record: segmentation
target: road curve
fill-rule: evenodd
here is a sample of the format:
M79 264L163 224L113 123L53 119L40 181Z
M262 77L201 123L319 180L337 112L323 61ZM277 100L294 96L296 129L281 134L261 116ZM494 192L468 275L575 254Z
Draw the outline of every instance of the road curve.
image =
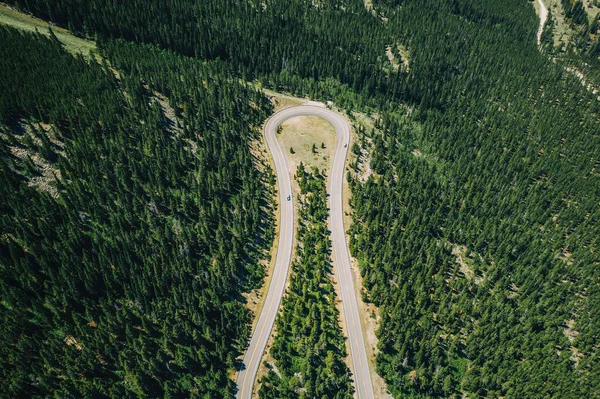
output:
M543 33L543 29L548 17L548 11L545 5L542 0L537 0L537 2L539 9L540 24L537 33L537 42L538 46L541 45L541 38Z
M251 337L250 343L243 359L244 369L239 372L237 380L238 391L236 395L236 399L250 399L255 378L281 302L290 265L294 233L294 216L293 201L288 201L287 197L292 193L290 175L284 154L276 139L276 128L287 119L298 116L315 116L323 118L332 124L336 132L337 138L336 152L330 177L329 197L330 219L330 227L332 234L334 265L338 275L344 316L346 322L355 388L359 399L373 399L374 397L358 310L357 300L355 296L350 264L350 260L343 223L342 193L345 160L347 153L350 134L350 128L346 120L340 115L328 109L314 106L298 106L285 109L274 114L266 123L264 129L265 138L274 160L278 183L281 208L280 230L277 256L274 270L263 308Z

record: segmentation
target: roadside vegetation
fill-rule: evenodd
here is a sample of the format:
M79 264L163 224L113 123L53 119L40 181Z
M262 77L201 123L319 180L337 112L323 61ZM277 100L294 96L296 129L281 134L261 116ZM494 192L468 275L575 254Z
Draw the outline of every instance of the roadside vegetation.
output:
M55 39L0 29L0 111L2 115L1 168L0 301L0 391L11 397L83 396L116 397L232 397L235 388L228 375L247 339L250 319L239 293L258 285L265 273L256 261L255 244L272 239L268 215L259 216L265 190L246 144L273 110L257 85L321 101L329 100L352 115L354 110L376 117L375 128L366 130L365 148L357 148L359 177L351 177L353 220L350 245L363 276L364 298L380 308L378 369L394 397L533 397L590 398L600 393L600 286L600 208L600 100L559 62L567 61L591 80L599 73L597 24L590 1L561 1L560 8L551 7L541 52L535 36L540 23L530 2L521 0L372 0L369 11L362 0L173 1L137 0L119 4L105 1L12 0L12 4L84 37L97 37L99 51L122 77L106 66L69 55ZM302 395L296 372L312 376L305 362L298 361L264 385ZM552 20L568 11L573 38L565 51L551 47ZM348 379L343 367L335 378ZM44 187L32 180L43 176Z
M282 301L281 311L276 321L277 334L269 353L275 359L275 363L267 365L269 372L260 381L259 397L264 399L325 397L335 399L352 399L352 387L350 383L350 372L343 359L346 355L346 346L339 323L339 313L336 307L337 297L332 283L331 246L327 222L328 214L325 179L317 169L309 173L301 163L297 169L296 178L301 190L300 196L299 225L297 231L296 257L292 264L290 284Z
M542 47L545 53L555 61L565 66L567 71L579 77L583 85L595 89L600 88L600 2L593 0L576 1L568 0L549 0L547 4L549 11L549 17L544 27L542 38Z
M1 225L0 242L0 390L5 397L162 397L232 397L235 383L227 377L248 336L250 316L238 294L261 284L265 268L259 263L263 246L269 246L272 239L271 218L264 210L264 178L255 170L247 142L258 135L258 127L270 112L270 105L258 91L228 79L218 66L180 57L170 52L118 41L104 47L110 62L119 72L119 80L106 66L67 53L55 39L0 27L0 182ZM42 173L41 160L55 171L49 182L54 194L29 183ZM169 93L169 103L163 101L156 93Z
M378 367L395 397L592 397L600 391L598 339L600 324L596 322L600 295L597 283L599 275L598 240L600 232L598 155L600 151L599 101L572 76L537 50L535 35L538 21L530 4L514 2L487 4L471 1L449 3L404 1L401 12L379 4L389 18L388 25L407 35L411 46L411 80L422 99L412 114L386 109L377 123L382 133L374 132L371 166L374 173L363 185L353 179L352 184L355 223L351 230L351 249L359 261L367 298L381 308ZM416 27L428 25L428 32Z

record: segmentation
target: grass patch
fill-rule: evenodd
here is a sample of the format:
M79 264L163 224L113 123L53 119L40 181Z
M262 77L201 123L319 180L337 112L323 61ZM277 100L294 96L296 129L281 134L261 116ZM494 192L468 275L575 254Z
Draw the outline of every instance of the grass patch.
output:
M301 161L310 170L315 167L328 173L331 167L333 154L335 153L336 137L335 131L332 125L322 118L313 116L300 116L287 119L281 126L281 133L277 134L277 138L288 159L291 173L295 173L297 167ZM290 151L291 147L294 151L293 155ZM323 143L326 148L321 148ZM313 152L313 144L315 148Z
M0 24L7 25L17 29L32 32L38 31L40 33L49 36L49 28L51 27L57 37L68 51L74 54L81 54L87 58L92 58L96 50L96 44L92 41L83 39L75 36L65 29L58 27L47 22L20 12L4 4L0 3Z

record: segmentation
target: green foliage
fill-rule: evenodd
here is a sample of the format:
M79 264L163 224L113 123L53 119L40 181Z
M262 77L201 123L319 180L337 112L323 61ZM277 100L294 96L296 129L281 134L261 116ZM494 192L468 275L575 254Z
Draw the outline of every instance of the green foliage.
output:
M588 24L588 16L586 12L582 2L578 0L579 1L565 0L561 0L561 1L566 17L571 20L573 24L577 25Z
M549 9L547 19L542 31L541 44L544 48L548 49L552 49L554 42L554 32L555 24L551 9L550 11Z
M262 96L239 81L257 79L265 86L315 98L333 99L351 115L352 108L377 108L371 167L375 174L364 183L351 177L356 223L352 226L351 247L359 262L368 298L381 308L379 371L396 397L595 397L600 391L599 336L600 291L598 287L600 104L578 79L537 49L535 37L539 21L530 3L520 0L373 0L373 13L359 0L319 1L290 0L246 1L86 1L13 0L18 6L85 35L96 36L120 78L109 68L66 55L55 40L21 36L3 29L0 34L0 112L4 133L19 123L47 122L58 131L65 148L42 137L4 134L0 145L1 170L0 307L0 388L11 397L73 397L232 397L233 383L226 377L248 333L248 315L238 300L240 291L257 285L264 273L255 261L259 237L272 238L272 221L261 230L262 186L246 144L271 110ZM262 397L296 397L304 392L349 395L347 369L315 375L314 369L333 370L344 353L331 298L316 292L326 286L328 244L322 222L301 238L312 240L294 267L311 278L293 282L276 345L277 370L266 376ZM599 72L598 21L589 22L580 1L564 2L573 24L573 51L588 78ZM16 158L11 151L23 148L48 160L57 170L57 199L28 185L41 175L33 157ZM408 49L410 70L392 71L384 49L398 42ZM303 216L313 221L326 216L324 204L307 202ZM320 179L300 178L302 194L320 193ZM176 119L165 116L156 91L166 95ZM313 328L327 330L328 350L313 339ZM552 52L551 23L543 33L544 52ZM151 45L196 58L189 60ZM113 38L144 42L139 47ZM318 272L306 267L320 259Z
M330 280L331 269L330 258L331 245L327 229L327 209L326 190L324 178L317 172L307 173L303 166L298 168L297 179L304 192L301 198L300 218L302 222L298 228L297 236L299 243L296 249L297 259L293 262L289 288L282 302L282 310L276 321L277 334L270 352L275 360L275 368L262 378L259 396L264 399L275 398L351 398L350 371L342 360L345 355L345 343L339 324L335 292Z
M493 3L470 0L447 2L406 0L401 10L388 10L390 28L401 30L411 44L410 96L419 103L410 117L391 108L382 114L373 142L371 169L378 173L363 184L351 179L355 212L350 245L359 262L370 300L380 307L380 315L378 370L396 397L459 397L464 393L472 397L567 398L594 397L600 390L598 347L591 344L600 338L600 324L594 322L600 305L598 242L600 235L598 155L600 151L599 102L583 88L578 80L547 59L535 46L536 19L531 6L521 0Z
M257 262L262 240L272 240L261 203L265 194L260 175L253 167L248 141L259 133L257 128L271 109L263 95L231 78L220 64L187 59L155 48L118 42L105 42L105 49L119 78L108 67L68 55L55 40L0 28L0 115L3 121L0 148L0 322L0 390L5 397L198 397L232 397L235 385L227 376L249 333L249 314L239 299L239 292L257 285L265 273ZM14 149L41 154L56 169L58 198L28 185L35 172L30 155L22 160L12 155ZM53 144L41 129L36 140L27 139L12 127L19 123L47 122L63 144ZM169 95L168 103L162 106L158 92Z
M299 94L310 92L312 97L324 96L348 98L348 88L368 94L379 93L383 102L383 94L395 90L394 77L385 68L389 63L385 56L385 49L392 39L386 34L384 25L364 7L363 0L342 0L314 2L303 0L268 0L263 2L230 0L197 1L177 0L166 2L159 0L133 0L123 4L105 0L76 1L10 0L9 3L17 5L43 19L47 19L84 35L97 36L101 39L118 38L153 44L187 55L209 60L225 60L239 75L248 80L258 78L275 90L285 89Z

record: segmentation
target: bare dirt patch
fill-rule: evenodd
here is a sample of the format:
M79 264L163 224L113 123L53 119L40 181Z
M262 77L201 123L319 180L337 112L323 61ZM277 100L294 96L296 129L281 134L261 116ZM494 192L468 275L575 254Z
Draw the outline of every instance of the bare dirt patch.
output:
M563 330L564 335L568 338L569 342L574 342L574 341L580 333L579 331L575 330L575 320L571 319L565 322L566 326ZM577 368L581 359L585 357L584 353L579 352L578 348L571 345L569 349L572 353L570 359L574 363L574 367Z
M354 177L359 181L364 183L371 176L375 174L370 165L372 157L373 140L367 132L375 131L375 119L378 116L369 116L362 113L354 112L353 115L354 120L353 125L353 135L349 144L351 149L356 141L361 147L361 152L358 156L351 151L348 154L346 170L351 171ZM350 198L351 194L347 185L344 185L344 196ZM359 125L365 132L365 134L359 137ZM351 218L345 221L347 227L351 226L352 221Z
M181 126L182 125L176 115L175 111L169 102L168 98L163 94L155 90L152 91L153 94L152 99L160 105L163 115L166 119L168 125L167 130L176 137L179 137L182 131ZM196 149L194 146L193 150L194 154ZM150 89L148 86L147 88L149 91Z
M541 38L543 31L544 26L546 22L548 15L548 10L546 6L542 1L543 0L536 0L533 4L536 11L540 19L540 22L539 27L537 33L537 41L538 47L541 43Z
M571 319L565 322L566 326L563 330L563 332L570 342L573 342L578 335L579 335L579 331L578 331L574 329L575 325L575 320Z
M261 88L273 104L275 113L283 109L295 106L305 105L308 100L281 93L276 92L268 89Z
M67 335L64 339L65 344L69 346L73 346L79 351L83 350L83 346L72 336L71 335Z
M407 72L410 70L409 62L410 58L410 52L408 48L402 44L398 42L397 47L402 59L402 61Z
M574 66L567 66L566 65L565 70L570 73L574 76L578 78L584 88L589 92L595 95L599 93L600 92L600 88L596 87L590 83L589 82L584 74ZM600 101L600 95L597 100Z
M395 72L398 71L399 67L399 64L392 50L392 48L391 46L387 46L386 51L386 55L389 61L392 65L393 69Z
M468 280L473 280L475 276L475 273L468 263L465 261L467 252L466 246L453 245L452 249L452 253L456 258L456 263L458 263L460 267L460 270L465 276Z
M399 43L398 43L393 46L391 45L386 47L386 56L388 60L391 64L394 72L397 72L400 68L401 64L404 70L408 72L409 70L409 61L408 63L409 56L409 52L406 47Z
M574 264L574 260L572 256L572 253L567 249L565 248L564 247L558 255L557 258L561 260L570 265L572 265Z

